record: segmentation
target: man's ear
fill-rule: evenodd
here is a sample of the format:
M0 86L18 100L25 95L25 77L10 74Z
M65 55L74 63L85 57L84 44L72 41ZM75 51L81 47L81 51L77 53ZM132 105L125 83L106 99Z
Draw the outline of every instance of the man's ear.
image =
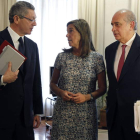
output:
M133 22L132 20L130 23L130 29L133 30L134 30L135 24L134 20Z
M12 18L14 19L14 23L17 24L18 24L18 23L20 20L19 16L16 15Z

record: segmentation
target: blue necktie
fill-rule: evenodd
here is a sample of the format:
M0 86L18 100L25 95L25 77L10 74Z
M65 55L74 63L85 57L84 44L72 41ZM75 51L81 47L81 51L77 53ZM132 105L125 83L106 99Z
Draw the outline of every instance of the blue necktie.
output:
M18 40L19 42L19 49L18 49L21 54L25 55L25 48L22 37L21 36ZM25 65L24 67L25 63L24 65L25 61L21 66L20 68L25 74Z
M19 42L19 50L24 56L25 52L25 47L21 36L18 40Z

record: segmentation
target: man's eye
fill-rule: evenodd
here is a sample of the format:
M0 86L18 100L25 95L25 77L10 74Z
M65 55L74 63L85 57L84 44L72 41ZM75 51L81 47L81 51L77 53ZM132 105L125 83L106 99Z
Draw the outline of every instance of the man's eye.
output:
M118 26L122 26L121 25L120 23L118 23L114 25Z

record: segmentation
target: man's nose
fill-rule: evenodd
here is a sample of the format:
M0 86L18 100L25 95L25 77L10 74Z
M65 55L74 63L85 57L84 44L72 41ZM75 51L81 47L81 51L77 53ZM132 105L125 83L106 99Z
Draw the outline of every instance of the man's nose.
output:
M37 24L35 20L33 23L33 26L36 26Z
M112 28L112 32L116 30L115 26L113 24Z

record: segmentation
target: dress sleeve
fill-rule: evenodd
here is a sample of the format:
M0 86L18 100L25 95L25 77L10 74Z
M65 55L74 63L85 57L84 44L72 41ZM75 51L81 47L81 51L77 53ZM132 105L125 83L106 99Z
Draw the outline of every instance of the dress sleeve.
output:
M59 70L61 70L61 53L59 53L56 58L54 66L56 68Z
M105 64L104 66L103 56L101 55L100 54L97 58L97 62L96 73L98 74L103 71L105 70Z

